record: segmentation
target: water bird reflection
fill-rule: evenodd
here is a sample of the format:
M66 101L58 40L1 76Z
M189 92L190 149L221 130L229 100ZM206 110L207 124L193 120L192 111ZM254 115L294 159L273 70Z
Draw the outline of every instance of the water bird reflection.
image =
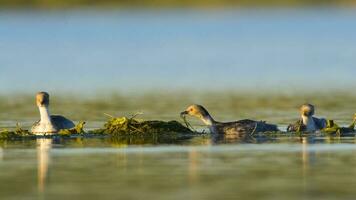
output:
M36 140L37 146L37 159L38 163L37 163L38 183L38 189L40 193L43 193L45 190L46 183L49 169L50 161L50 151L52 148L52 139L46 138L40 138Z

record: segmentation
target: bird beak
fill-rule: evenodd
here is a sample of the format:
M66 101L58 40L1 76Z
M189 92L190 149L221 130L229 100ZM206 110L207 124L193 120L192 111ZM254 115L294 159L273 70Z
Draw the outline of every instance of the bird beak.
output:
M188 111L184 111L180 113L180 116L183 117L188 114Z

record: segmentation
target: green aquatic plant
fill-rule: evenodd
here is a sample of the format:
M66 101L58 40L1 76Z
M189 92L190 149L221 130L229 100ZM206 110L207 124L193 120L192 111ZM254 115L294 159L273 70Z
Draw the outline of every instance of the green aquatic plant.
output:
M105 123L104 128L92 132L97 133L102 133L122 135L135 135L139 134L143 135L148 134L161 134L184 133L195 133L192 130L184 126L180 123L176 121L167 121L169 122L154 120L148 121L136 119L136 115L130 118L124 117L111 117L109 121Z
M0 131L0 139L9 139L26 138L30 138L35 137L37 136L33 134L28 130L22 128L18 122L14 131L10 131L6 129ZM74 128L70 129L63 129L58 132L58 135L63 136L68 136L74 134L84 134L84 128L85 122L79 122Z
M79 122L74 128L68 129L62 129L58 132L57 136L70 136L74 135L78 136L80 135L84 137L86 136L102 134L101 135L117 136L134 135L143 135L147 136L150 135L159 134L156 136L166 135L175 136L179 133L184 134L190 134L194 133L193 131L176 121L167 121L169 122L155 120L153 121L148 121L135 119L136 115L130 118L124 117L112 117L105 123L104 128L88 131L84 131L85 122ZM27 130L21 128L21 127L18 123L16 129L13 131L4 130L0 131L0 139L23 138L29 136L37 137Z
M0 139L6 139L15 138L17 136L14 131L9 131L6 129L4 129L0 131Z
M18 122L16 125L15 134L19 136L33 136L33 135L30 131L23 129L22 128Z
M59 135L64 136L68 136L74 134L83 134L85 133L84 128L84 126L86 122L79 122L74 128L68 129L61 129L58 133Z
M327 123L326 128L322 129L322 133L324 133L328 136L333 136L340 137L345 135L343 134L350 132L350 131L344 129L346 128L341 127L335 123L334 124L334 120L327 120Z
M355 132L356 119L356 115L355 113L354 118L352 124L348 127L341 127L336 124L333 120L327 120L327 126L321 131L323 132L330 135L341 136L349 136L354 132Z
M181 117L184 123L187 128L196 132L196 131L193 127L188 121L186 117L186 115L181 115Z
M329 134L335 134L340 135L341 133L341 127L339 127L335 122L334 124L334 120L327 120L326 128L322 129L322 132Z
M20 138L32 136L34 135L29 131L24 129L23 130L19 123L16 124L16 129L14 131L10 131L6 129L0 131L0 139L9 139Z

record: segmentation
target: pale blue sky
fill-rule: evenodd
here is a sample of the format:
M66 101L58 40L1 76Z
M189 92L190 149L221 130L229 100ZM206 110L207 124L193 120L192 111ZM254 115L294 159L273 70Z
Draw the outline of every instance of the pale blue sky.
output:
M292 88L303 88L324 89L330 87L341 88L354 87L356 83L356 15L354 10L275 10L263 11L241 10L215 12L201 11L112 11L26 12L0 12L0 89L3 94L11 91L31 93L38 90L43 90L67 92L106 90L139 92L144 89L157 89L164 90L185 89L206 90L263 88L261 89L288 90Z

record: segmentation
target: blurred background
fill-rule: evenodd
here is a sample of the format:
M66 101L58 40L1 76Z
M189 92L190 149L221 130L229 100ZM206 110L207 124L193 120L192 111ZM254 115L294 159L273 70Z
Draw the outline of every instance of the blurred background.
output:
M151 117L171 117L190 103L201 103L217 112L223 108L231 114L229 118L258 116L270 119L291 120L287 116L295 116L288 112L278 116L276 109L291 110L297 118L296 107L307 101L321 105L320 114L334 116L346 122L355 110L356 57L356 0L278 0L270 1L256 0L252 1L222 0L104 0L100 1L86 0L0 0L0 91L1 111L0 118L12 118L19 119L19 115L37 117L37 111L33 103L33 96L38 91L48 91L52 96L55 111L66 112L78 120L90 116L97 118L103 109L112 110L120 114L132 113L136 110L147 110ZM262 107L271 110L258 115L253 112L260 112ZM76 107L75 112L67 106Z

